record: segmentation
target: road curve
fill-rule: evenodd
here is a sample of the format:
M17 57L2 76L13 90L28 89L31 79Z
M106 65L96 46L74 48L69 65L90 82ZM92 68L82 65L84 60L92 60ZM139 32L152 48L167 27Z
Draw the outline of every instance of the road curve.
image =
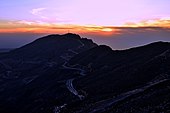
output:
M86 75L85 70L84 70L80 68L75 68L71 66L67 66L68 63L66 62L61 66L65 69L74 70L78 71L80 75L85 76ZM78 64L77 63L77 65L78 65Z
M66 82L66 86L69 91L76 96L81 100L85 99L84 98L84 96L79 94L77 90L74 88L73 83L73 82L75 78L71 78L73 79L68 79ZM84 70L80 68L74 68L74 66L66 65L69 63L66 61L70 61L69 60L67 57L69 56L60 56L61 58L65 60L64 64L61 66L65 69L78 71L81 76L85 76L86 74L85 75L85 70ZM72 49L68 49L68 52L71 52L75 54L78 54L78 52L77 52ZM81 41L79 41L81 45L76 49L79 49L85 46Z
M69 79L68 81L67 79L66 85L69 91L73 94L79 97L80 100L83 100L84 98L84 96L83 95L79 95L78 91L74 88L73 83L74 79Z

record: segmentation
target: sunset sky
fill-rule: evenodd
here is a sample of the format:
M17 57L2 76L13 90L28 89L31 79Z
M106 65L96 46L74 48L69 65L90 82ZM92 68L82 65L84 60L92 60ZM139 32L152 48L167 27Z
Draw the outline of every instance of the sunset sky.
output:
M39 34L35 36L41 36L46 34L57 33L64 33L71 32L78 33L84 36L96 37L93 39L99 42L104 42L101 44L104 44L111 39L116 37L120 37L119 40L127 34L127 37L139 31L148 34L143 38L151 37L151 34L157 33L161 36L163 36L158 39L164 41L163 37L166 37L165 41L169 41L168 37L170 30L170 1L168 0L1 0L0 3L0 47L5 47L11 45L12 41L17 43L10 47L14 47L20 46L24 43L15 37L16 38L8 38L13 34L21 34L26 37L31 34L32 35ZM125 43L119 43L120 47L115 47L110 44L113 48L120 49L131 47L132 44L127 41L128 46L124 46ZM25 43L31 41L34 38L26 39L24 37ZM133 46L141 45L151 41L144 41L143 43L139 44L132 45ZM107 40L99 37L111 37ZM10 36L5 36L10 33ZM158 34L154 35L158 37ZM150 40L153 41L158 41L156 40Z

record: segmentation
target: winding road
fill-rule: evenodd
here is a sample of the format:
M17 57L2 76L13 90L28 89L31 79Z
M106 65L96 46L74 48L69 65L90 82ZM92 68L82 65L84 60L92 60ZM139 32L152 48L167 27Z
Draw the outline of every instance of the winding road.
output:
M79 94L77 90L75 89L73 85L73 80L75 79L69 79L68 81L67 79L66 85L69 91L75 95L79 97L80 100L83 100L84 98L84 96Z
M81 76L85 76L86 75L86 71L80 68L75 68L72 66L67 66L68 63L66 62L61 66L65 69L74 70L78 71ZM77 63L77 65L78 65L78 64Z
M75 65L73 66L68 64L67 60L68 61L69 61L68 56L62 55L61 58L65 60L64 64L61 66L65 69L78 71L81 76L85 76L86 75L86 71L80 68L76 68L74 67ZM84 96L79 94L77 90L75 89L73 85L73 80L74 82L75 78L71 78L70 80L69 78L66 82L66 86L69 91L74 95L76 96L81 100L82 100L86 97ZM77 48L75 49L80 49L85 46L80 40L79 41L81 45ZM78 52L77 52L72 49L68 49L68 52L72 52L74 54L78 54ZM76 65L80 65L78 64L77 64Z
M116 97L111 99L104 100L100 102L99 102L91 108L93 108L93 110L88 113L93 113L104 112L106 108L107 108L113 105L113 104L117 104L116 103L124 100L127 99L127 98L137 94L141 93L150 88L153 86L157 85L161 83L169 81L169 79L162 79L164 80L160 80L160 81L148 84L146 86L136 89L129 91L125 93L123 93Z

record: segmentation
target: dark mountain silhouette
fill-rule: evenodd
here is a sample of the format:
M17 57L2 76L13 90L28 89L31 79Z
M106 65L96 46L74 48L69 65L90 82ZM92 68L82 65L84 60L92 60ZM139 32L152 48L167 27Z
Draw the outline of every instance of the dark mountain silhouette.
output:
M95 102L95 103L109 99L114 96L117 96L129 91L143 87L151 82L157 82L163 79L169 79L170 70L168 69L170 65L170 44L162 42L156 42L148 45L136 48L120 51L110 51L109 47L103 46L96 47L87 51L76 56L70 60L70 64L74 64L75 62L79 64L84 65L88 67L90 64L90 71L88 75L82 78L76 80L75 83L78 89L88 92L88 99ZM142 103L142 106L139 107L138 104L135 104L137 109L132 112L138 112L139 109L143 109L148 107L151 107L148 111L151 110L156 111L156 106L157 107L165 101L168 107L169 101L166 100L170 93L167 93L169 89L165 88L166 92L158 91L157 95L161 92L161 96L156 98L151 96L146 99L143 104L140 98L141 97L145 98L142 93L134 98L139 98L141 101L134 100L138 102L137 103ZM134 105L130 106L126 104L124 106L120 105L120 108L114 107L110 112L114 110L116 112L117 108L119 112L131 112L130 109L134 107ZM155 98L154 104L152 107L149 104L152 104L148 101L154 100ZM165 87L166 87L170 85L167 81ZM92 108L88 106L88 110ZM99 53L99 47L101 51ZM93 60L89 59L93 57ZM91 104L87 102L86 104ZM111 107L110 105L106 107ZM89 110L85 112L90 112ZM130 101L132 100L128 100L128 102ZM80 57L85 56L82 58ZM152 108L154 106L155 108Z
M0 112L5 113L100 113L104 112L109 113L116 112L120 113L125 112L145 113L156 112L168 112L170 109L169 105L170 103L170 70L169 72L170 64L170 43L164 42L157 42L147 45L135 48L124 50L112 50L109 46L95 44L92 40L80 37L79 35L69 33L64 35L49 35L36 40L33 42L22 47L11 51L7 53L0 53Z
M68 52L69 49L76 49L78 50L74 50L78 53L86 50L95 46L97 45L93 43L92 40L83 38L81 39L82 38L78 35L69 33L68 34L62 35L52 35L46 36L36 40L35 41L20 48L14 50L10 52L10 56L13 58L25 59L38 60L59 60L60 55L65 54L63 53ZM78 47L82 46L82 43L86 45L85 46L81 48Z
M8 52L13 49L9 48L2 48L4 49L0 49L0 53Z

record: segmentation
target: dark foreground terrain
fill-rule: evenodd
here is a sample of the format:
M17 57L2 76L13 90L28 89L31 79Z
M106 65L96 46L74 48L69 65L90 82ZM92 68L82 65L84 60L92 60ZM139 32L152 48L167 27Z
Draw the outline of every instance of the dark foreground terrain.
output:
M35 40L35 41L20 48L12 50L9 52L0 52L0 113L105 113L170 113L170 43L162 42L157 42L140 47L124 50L113 50L109 47L104 45L97 45L91 39L82 38L78 35L69 33L64 35L51 35Z
M7 48L3 48L5 49L0 49L0 53L8 52L12 50L13 49Z

